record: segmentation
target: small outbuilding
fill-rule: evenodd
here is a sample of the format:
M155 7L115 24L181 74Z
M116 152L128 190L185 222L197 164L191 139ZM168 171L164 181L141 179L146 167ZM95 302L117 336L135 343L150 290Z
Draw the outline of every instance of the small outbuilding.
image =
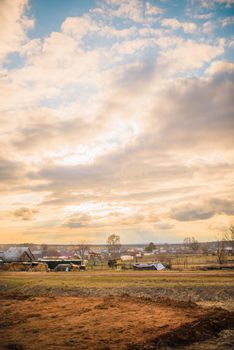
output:
M159 263L139 263L133 264L133 269L136 270L156 270L160 271L165 269L165 267L162 263L158 262Z

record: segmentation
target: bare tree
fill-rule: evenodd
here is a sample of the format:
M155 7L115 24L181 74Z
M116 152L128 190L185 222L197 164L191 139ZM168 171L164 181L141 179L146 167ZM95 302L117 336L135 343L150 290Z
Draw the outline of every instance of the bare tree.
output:
M107 244L108 252L110 253L112 257L117 257L119 255L121 246L120 240L120 236L113 234L109 236L108 235Z
M184 240L184 244L188 246L187 247L191 250L195 252L196 251L199 249L199 242L193 237L186 237Z
M217 239L217 256L218 262L221 266L224 263L225 259L225 239L223 235L222 236L222 237Z
M205 242L201 243L200 244L200 245L202 252L204 255L208 255L209 251L209 243Z
M226 249L227 246L231 246L232 248L232 255L234 252L234 225L230 225L230 226L226 232L221 235L221 239L220 237L218 237L217 242L217 256L219 264L223 264L225 260L225 256L227 252Z
M81 259L84 260L85 254L89 248L89 245L85 242L84 241L80 243L77 247L77 251Z
M228 245L230 245L232 248L232 256L234 253L234 225L230 225L230 227L229 227L227 232L224 234L224 238Z

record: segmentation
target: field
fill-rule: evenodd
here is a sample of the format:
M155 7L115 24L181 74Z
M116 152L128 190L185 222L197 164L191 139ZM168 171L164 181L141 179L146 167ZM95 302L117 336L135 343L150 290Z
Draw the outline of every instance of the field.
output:
M234 273L230 271L173 272L169 271L160 272L154 271L86 271L77 273L53 273L1 272L0 277L0 296L1 310L0 329L1 349L36 350L43 348L55 350L78 349L108 350L123 349L129 350L152 349L233 349L234 307Z

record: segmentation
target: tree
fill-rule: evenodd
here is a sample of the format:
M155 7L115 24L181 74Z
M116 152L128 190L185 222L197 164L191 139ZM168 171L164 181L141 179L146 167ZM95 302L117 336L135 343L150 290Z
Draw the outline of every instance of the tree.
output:
M225 259L225 240L223 234L222 237L217 239L217 256L218 262L221 266L224 263Z
M108 252L109 252L111 256L116 257L119 255L121 246L120 240L120 236L118 235L113 234L109 236L108 235L107 244Z
M225 260L226 250L226 248L229 244L232 248L232 255L234 252L234 225L230 225L230 226L226 232L221 235L221 237L222 238L218 237L217 242L217 256L219 264L223 264Z
M224 238L227 243L232 247L232 256L234 253L234 225L230 225L230 227L229 227L227 232L224 234Z
M191 250L194 251L194 252L198 250L199 246L199 244L197 240L193 237L186 237L184 240L184 244L188 246L187 247Z
M151 242L143 249L147 252L152 252L156 247L154 243L152 242Z
M88 249L89 249L89 245L87 243L83 242L81 242L77 247L77 251L81 259L84 260L85 254Z
M200 247L202 251L202 252L204 255L208 255L209 251L209 243L205 242L201 243L200 242Z
M97 261L96 256L95 254L91 254L90 257L89 262L92 269L93 269L93 267L97 265Z

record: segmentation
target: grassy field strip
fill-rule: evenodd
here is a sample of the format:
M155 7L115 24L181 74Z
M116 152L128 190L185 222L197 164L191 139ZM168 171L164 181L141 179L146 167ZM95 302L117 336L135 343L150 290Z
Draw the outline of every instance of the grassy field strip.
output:
M188 286L191 287L195 286L199 287L210 286L218 286L222 287L234 285L234 274L230 273L227 275L201 274L185 276L184 274L178 275L158 275L152 276L152 272L150 275L138 273L131 275L127 275L115 273L103 274L97 275L99 274L89 273L52 273L46 274L38 273L34 274L28 273L4 273L0 274L0 285L10 288L25 287L33 287L37 286L48 287L58 287L64 289L74 288L78 287L87 288L92 287L90 288L135 287L164 287L168 288Z

